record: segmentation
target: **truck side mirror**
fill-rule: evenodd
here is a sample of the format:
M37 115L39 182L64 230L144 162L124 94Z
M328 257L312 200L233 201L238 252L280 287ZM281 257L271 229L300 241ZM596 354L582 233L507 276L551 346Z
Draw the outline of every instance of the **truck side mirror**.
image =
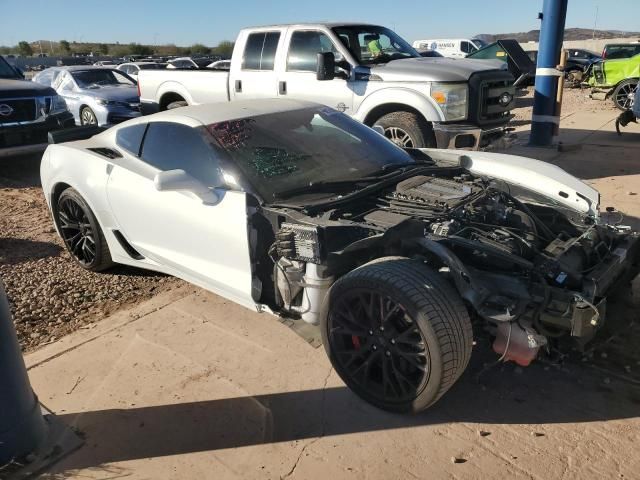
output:
M328 80L332 80L336 77L335 70L336 66L335 61L335 57L333 52L323 52L317 54L317 80L322 81Z

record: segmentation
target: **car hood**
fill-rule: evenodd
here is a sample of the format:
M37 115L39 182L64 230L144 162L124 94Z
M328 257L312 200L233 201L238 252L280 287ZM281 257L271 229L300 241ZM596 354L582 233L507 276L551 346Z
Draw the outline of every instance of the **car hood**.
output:
M96 98L113 101L120 101L132 103L137 103L139 99L136 86L115 86L111 85L109 86L98 86L94 88L86 88L82 90L83 94Z
M25 80L0 79L0 98L30 97L41 96L51 96L57 93L50 87L33 82Z
M430 149L421 149L439 164L459 164L473 174L502 180L529 190L580 213L597 217L600 198L599 192L557 166L549 163L525 157L496 153Z
M391 61L387 64L373 65L370 68L371 73L379 76L384 81L433 81L466 82L472 74L480 71L495 70L500 69L499 64L493 61L484 60L419 57Z

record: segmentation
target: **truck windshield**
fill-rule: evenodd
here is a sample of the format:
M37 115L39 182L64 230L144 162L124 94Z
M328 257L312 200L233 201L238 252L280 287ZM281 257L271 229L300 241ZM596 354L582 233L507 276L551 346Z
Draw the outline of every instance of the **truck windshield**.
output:
M384 63L394 60L420 57L420 54L396 33L384 27L368 25L352 25L332 28L333 30L343 44L351 53L356 58L360 64L366 65Z
M206 127L208 131L226 152L233 163L262 198L267 201L277 198L281 192L294 190L321 183L357 181L398 165L412 165L416 163L412 156L373 130L341 113L325 107L313 107L291 111L268 114L211 124Z
M20 79L20 77L16 71L0 56L0 78L9 79Z

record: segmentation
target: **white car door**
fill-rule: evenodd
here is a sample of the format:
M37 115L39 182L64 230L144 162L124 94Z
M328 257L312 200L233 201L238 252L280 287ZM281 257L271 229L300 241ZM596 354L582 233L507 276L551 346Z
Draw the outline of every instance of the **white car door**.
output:
M176 275L251 308L256 308L252 295L252 278L247 226L246 194L240 191L216 190L220 200L214 204L204 204L203 200L191 193L180 191L157 191L154 184L154 177L160 171L182 169L208 186L213 187L220 185L221 177L215 154L198 128L171 122L150 122L145 134L145 123L119 129L116 142L126 157L114 162L107 185L108 199L116 222L123 237L144 257L175 270ZM144 135L144 145L138 148Z
M278 94L277 85L277 76L275 71L276 55L283 36L281 30L260 30L248 34L246 40L242 58L236 58L232 61L229 82L230 97L236 100L263 98L277 98Z
M325 33L315 30L289 30L286 41L288 52L278 76L278 92L281 97L315 101L351 115L353 107L354 88L349 86L347 79L343 78L336 78L332 80L320 81L316 80L317 64L317 54L323 52L333 52L337 59L344 57L332 40Z

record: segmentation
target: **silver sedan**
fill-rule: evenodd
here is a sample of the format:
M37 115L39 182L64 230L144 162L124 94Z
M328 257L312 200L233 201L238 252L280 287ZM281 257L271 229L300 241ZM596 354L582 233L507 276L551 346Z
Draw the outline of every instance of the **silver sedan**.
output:
M123 72L110 68L83 66L72 66L68 67L52 67L41 72L34 77L33 81L51 86L66 100L69 110L73 113L76 123L82 125L89 125L110 126L140 116L140 105L136 82L129 76Z

